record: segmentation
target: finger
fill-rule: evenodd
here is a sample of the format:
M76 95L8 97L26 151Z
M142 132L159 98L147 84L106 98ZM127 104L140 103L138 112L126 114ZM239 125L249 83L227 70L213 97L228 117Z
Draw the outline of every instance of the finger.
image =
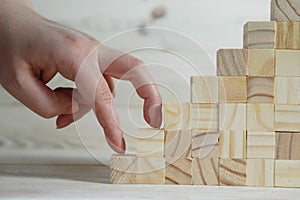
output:
M114 80L112 79L113 78L107 75L103 75L109 87L111 92L114 97L116 96L114 88Z

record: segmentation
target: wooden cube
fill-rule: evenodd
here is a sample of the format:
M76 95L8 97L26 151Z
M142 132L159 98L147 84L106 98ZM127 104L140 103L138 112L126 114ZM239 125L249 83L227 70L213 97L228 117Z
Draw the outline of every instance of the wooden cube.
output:
M167 130L190 130L191 128L190 122L191 124L190 115L190 105L189 103L175 104L177 103L173 103L169 104L164 104L164 129Z
M300 160L300 133L290 132L276 132L276 159L283 160Z
M295 132L300 131L300 105L282 105L276 104L275 107L275 130L278 131L291 132Z
M276 49L300 49L300 22L277 22L276 25Z
M300 162L298 159L297 161L293 160L294 161L286 160L275 160L275 186L278 187L282 187L299 188L300 186Z
M297 0L272 0L271 7L271 21L278 21L282 22L295 21L300 21L300 14L299 16L300 10L300 2Z
M248 186L267 187L274 187L274 167L275 163L274 160L270 159L247 159L247 178L246 185Z
M247 80L247 102L250 103L274 103L274 78L272 77L248 77Z
M220 131L219 146L219 150L220 158L230 158L241 159L246 158L246 146L247 138L246 131L240 130L233 131L231 130L228 130L224 131Z
M236 104L230 103L232 104L225 103L227 104L221 103L219 106L219 129L222 130L246 130L246 118L247 114L246 113L246 104Z
M182 131L165 131L165 143L164 147L165 149L164 153L165 157L171 157L175 158L182 157L191 157L192 137L191 130L184 130Z
M256 104L251 103L247 104L247 130L250 131L274 131L274 104Z
M192 184L195 185L206 185L215 186L219 185L219 158L204 158L206 159L193 158L192 165Z
M248 69L247 75L252 76L256 76L270 77L274 77L275 73L275 50L273 49L249 49L248 52L247 67L247 71Z
M247 101L247 88L246 83L247 81L245 76L237 76L233 77L226 76L228 77L223 76L225 77L219 77L219 102L236 103L242 103Z
M285 77L293 76L295 77L299 77L300 75L300 51L298 50L276 50L276 57L275 72L276 76Z
M165 179L165 184L188 185L191 185L192 183L192 158L168 158L167 156L166 160Z
M247 64L247 50L245 49L220 49L217 53L217 75L220 76L247 76L246 72L247 72L246 68Z
M288 105L295 104L300 104L300 77L276 77L275 81L276 83L275 89L276 87L275 94L275 103L278 104L290 104Z
M219 122L219 108L218 104L191 104L191 127L192 129L203 130L218 130Z
M253 49L274 49L276 45L275 46L276 36L276 24L275 22L271 22L267 21L269 22L249 22L245 24L244 29L244 48Z
M165 158L157 157L138 157L138 173L137 177L138 179L138 184L164 184L165 182Z
M219 177L220 185L223 186L245 186L246 184L246 176L247 178L246 171L246 159L235 159L221 158L220 160Z
M275 133L276 132L249 132L248 130L247 135L247 159L260 159L258 158L265 159L275 159L276 140Z
M218 131L214 132L205 132L197 130L193 130L192 133L192 157L195 158L202 158L200 159L207 158L218 158L219 156L219 146L218 141L219 135Z
M218 77L214 76L206 77L199 76L195 77L191 77L191 99L192 103L218 103Z

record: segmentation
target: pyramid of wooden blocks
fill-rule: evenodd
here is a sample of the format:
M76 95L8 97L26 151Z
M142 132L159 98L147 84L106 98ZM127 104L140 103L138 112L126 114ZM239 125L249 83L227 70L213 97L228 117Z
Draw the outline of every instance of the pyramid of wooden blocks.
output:
M300 0L271 0L271 21L249 22L244 25L244 43L243 48L229 49L222 49L217 52L217 76L197 76L191 77L191 102L181 103L164 103L164 130L138 129L137 137L127 136L126 138L129 154L121 155L113 155L111 161L111 183L118 184L165 184L194 185L233 186L278 187L300 187L300 23Z

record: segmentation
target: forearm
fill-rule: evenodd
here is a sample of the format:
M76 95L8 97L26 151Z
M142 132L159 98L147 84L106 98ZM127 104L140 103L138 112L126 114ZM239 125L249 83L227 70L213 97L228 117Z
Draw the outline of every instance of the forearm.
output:
M25 5L29 7L32 7L32 0L2 0L0 4L0 8L4 6L4 5L11 4L21 4Z

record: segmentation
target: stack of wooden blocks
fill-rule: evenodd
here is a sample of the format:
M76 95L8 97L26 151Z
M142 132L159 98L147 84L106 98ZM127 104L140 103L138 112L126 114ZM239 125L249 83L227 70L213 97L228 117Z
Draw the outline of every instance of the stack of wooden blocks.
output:
M263 22L248 22L244 28L244 49L222 49L217 52L217 71L218 77L191 77L191 103L169 104L164 104L164 130L140 130L145 138L137 138L134 143L134 151L137 155L113 155L111 161L111 183L152 184L181 184L237 186L288 187L300 187L300 14L300 0L273 0L271 4L271 21Z

